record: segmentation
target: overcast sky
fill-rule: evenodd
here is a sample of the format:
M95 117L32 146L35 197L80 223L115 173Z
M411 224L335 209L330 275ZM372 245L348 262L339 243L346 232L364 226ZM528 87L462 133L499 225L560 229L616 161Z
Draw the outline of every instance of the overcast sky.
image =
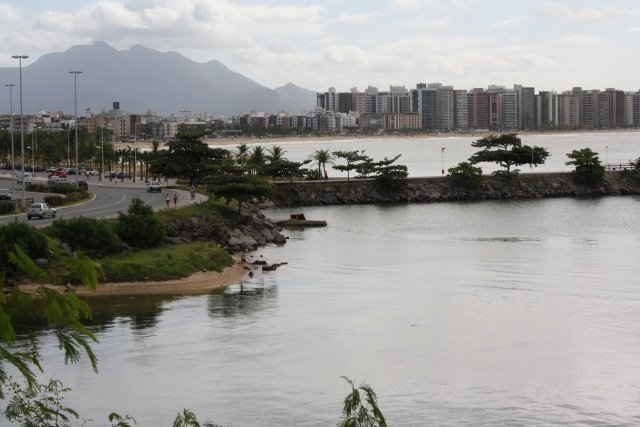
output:
M495 84L510 86L516 83L535 86L537 90L565 90L577 85L586 89L612 87L634 91L640 89L640 0L365 0L122 0L15 0L0 4L0 66L17 66L12 54L29 54L26 66L45 53L63 51L74 45L103 40L118 49L127 49L137 43L161 51L176 51L193 60L201 62L217 59L230 68L272 88L291 82L314 91L325 91L330 85L343 92L355 86L362 90L369 84L385 90L390 85L404 85L411 89L418 82L440 82L464 89Z

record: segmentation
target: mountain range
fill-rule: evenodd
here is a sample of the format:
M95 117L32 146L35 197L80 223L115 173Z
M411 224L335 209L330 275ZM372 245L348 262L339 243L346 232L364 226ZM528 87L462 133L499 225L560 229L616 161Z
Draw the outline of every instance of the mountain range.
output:
M76 45L63 52L45 54L31 64L24 60L22 66L23 94L23 109L25 114L32 114L41 110L74 113L74 76L68 72L74 70L83 71L77 77L78 114L82 115L86 109L98 112L111 107L113 101L119 101L121 110L133 113L142 113L151 111L166 115L182 111L203 112L226 115L239 114L253 110L275 113L282 111L297 113L313 109L316 103L316 93L289 83L279 88L271 89L231 70L217 60L201 63L195 62L176 52L161 52L139 45L120 51L104 42L95 42L90 45ZM19 72L18 67L0 68L0 84L14 83L13 96L13 113L19 112L18 94Z

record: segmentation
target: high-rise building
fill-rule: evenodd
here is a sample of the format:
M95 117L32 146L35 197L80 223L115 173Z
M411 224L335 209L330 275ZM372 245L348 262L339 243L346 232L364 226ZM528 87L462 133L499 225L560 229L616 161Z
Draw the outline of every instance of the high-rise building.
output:
M499 93L499 103L501 111L500 129L510 131L518 129L519 118L518 97L518 92L513 89L505 89Z
M317 93L317 107L321 108L327 111L331 111L336 112L338 111L338 95L334 87L330 87L327 92L323 93Z
M437 88L437 99L438 121L438 129L445 132L453 130L455 126L454 91L452 86L441 86Z
M624 95L624 127L633 127L633 118L634 96L634 92L626 92Z
M579 125L579 103L578 101L579 97L572 92L564 92L558 96L558 126L561 128L577 128Z
M518 94L518 129L531 130L535 128L535 89L532 87L523 87L520 85L513 85Z
M421 117L422 128L426 130L435 130L439 128L438 117L438 104L437 89L429 87L421 82L416 88L411 90L412 112L420 115Z
M454 128L457 130L469 130L468 109L468 95L466 90L454 90Z
M606 92L609 96L609 128L623 127L624 123L624 92L613 88L607 88Z
M353 100L353 94L350 92L339 92L338 95L338 111L342 113L348 113L351 111L355 111Z
M598 92L598 127L604 129L609 128L611 121L610 117L611 113L610 108L610 92Z
M640 89L638 92L634 93L633 98L633 126L637 128L640 128Z
M541 129L546 129L558 127L558 100L557 93L552 91L541 91L539 94L539 104L538 108L539 116L538 122Z
M474 130L485 129L489 129L489 95L481 88L474 88L467 94L467 102L468 112L467 116L469 127Z
M372 114L376 112L376 100L378 93L378 88L370 86L363 92L358 92L356 87L350 89L353 97L353 105L356 111L362 115L367 114Z
M403 86L390 86L390 90L387 92L378 92L376 111L378 113L410 113L410 103L411 99L408 90Z

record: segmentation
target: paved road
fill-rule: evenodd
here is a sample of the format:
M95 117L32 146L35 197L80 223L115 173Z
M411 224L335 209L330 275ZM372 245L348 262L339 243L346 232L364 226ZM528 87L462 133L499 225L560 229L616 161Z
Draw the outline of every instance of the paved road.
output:
M89 191L95 195L94 199L79 205L57 208L57 218L69 218L79 216L106 218L116 217L119 211L126 211L133 198L139 198L146 204L152 206L154 210L166 209L165 197L168 192L171 199L170 208L174 207L173 198L174 194L178 194L178 207L193 203L188 192L177 190L164 190L160 193L146 193L146 183L133 183L129 181L119 182L107 180L100 182L97 177L91 177L89 181ZM28 221L25 214L0 217L0 225L12 221L28 222L37 227L41 227L51 224L53 219L34 220ZM34 202L41 202L47 194L26 192L25 196L34 198ZM3 177L0 180L0 188L11 188L11 180ZM13 191L13 199L21 198L21 192L19 188ZM196 202L200 202L206 199L203 195L196 195Z

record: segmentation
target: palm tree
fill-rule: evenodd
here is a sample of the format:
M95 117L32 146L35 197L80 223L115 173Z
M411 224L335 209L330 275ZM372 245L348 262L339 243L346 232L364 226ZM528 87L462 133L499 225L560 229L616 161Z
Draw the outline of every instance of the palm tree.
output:
M362 383L357 389L354 385L354 381L344 376L342 378L349 383L352 389L351 393L344 399L343 414L342 421L338 423L338 427L387 427L386 420L377 404L377 395L368 384Z
M263 147L259 145L255 145L251 151L249 156L248 163L255 172L254 172L257 176L261 171L262 167L264 166L266 162L265 151Z
M244 166L248 159L249 153L249 148L246 143L245 145L244 143L238 146L237 145L238 152L236 156L237 161L240 163L241 168L244 168Z
M279 160L286 160L284 156L286 152L279 146L274 145L266 151L269 153L265 156L267 160L271 163L273 163Z
M316 161L318 164L318 169L319 173L324 172L325 179L328 179L328 175L326 169L326 164L334 164L335 159L331 153L328 149L320 149L317 150L309 156L310 159Z

